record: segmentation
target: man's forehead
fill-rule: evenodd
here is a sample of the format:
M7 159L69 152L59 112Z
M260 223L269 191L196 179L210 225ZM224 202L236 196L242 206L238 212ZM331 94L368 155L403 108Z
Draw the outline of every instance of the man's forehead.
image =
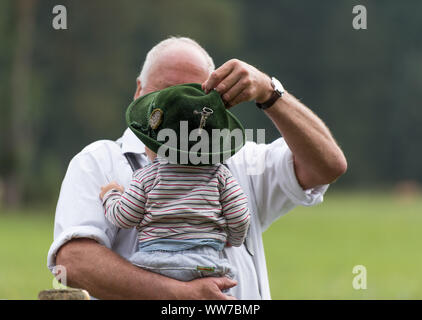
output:
M145 94L172 86L185 83L202 83L206 81L210 73L210 67L204 52L199 48L190 44L185 44L183 45L174 45L164 48L158 52L154 59L153 59L146 77L146 82L142 85L144 85L142 94Z
M205 53L199 48L193 45L189 44L185 44L181 45L175 45L165 48L157 54L154 64L158 65L175 66L183 65L185 67L190 67L203 69L207 70L209 69L208 62L206 58Z
M167 61L160 64L158 63L152 68L148 79L151 85L160 89L179 84L186 83L201 83L208 79L209 74L209 70L203 65L195 63L195 61L189 61L180 59L180 60Z
M160 58L163 60L168 61L168 59L176 59L181 58L187 60L197 59L202 62L206 64L205 54L200 48L194 45L190 44L182 43L184 44L174 44L162 49L157 55L157 60L160 60Z

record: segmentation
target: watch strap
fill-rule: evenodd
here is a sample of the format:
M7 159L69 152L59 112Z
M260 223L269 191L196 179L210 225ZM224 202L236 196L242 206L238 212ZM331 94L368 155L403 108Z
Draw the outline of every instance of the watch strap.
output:
M256 106L261 109L264 110L272 106L281 96L278 92L274 90L271 96L268 100L263 103L260 103L256 102Z

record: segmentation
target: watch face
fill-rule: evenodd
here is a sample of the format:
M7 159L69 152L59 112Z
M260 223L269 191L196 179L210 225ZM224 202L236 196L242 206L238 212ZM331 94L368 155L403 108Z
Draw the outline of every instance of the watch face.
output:
M281 83L276 78L272 77L272 82L274 90L281 95L283 94L284 90L284 89Z

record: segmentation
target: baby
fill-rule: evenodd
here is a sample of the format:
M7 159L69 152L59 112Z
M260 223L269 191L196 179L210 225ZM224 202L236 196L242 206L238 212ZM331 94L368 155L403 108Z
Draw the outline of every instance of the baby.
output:
M223 252L224 245L240 246L245 240L250 221L246 197L241 188L226 166L218 162L207 165L200 165L172 163L161 154L157 155L156 130L174 128L174 123L181 121L198 122L201 130L209 131L216 128L226 128L228 123L240 125L232 120L234 116L225 109L221 99L216 92L206 95L195 83L171 87L142 97L130 105L127 112L127 120L130 127L146 146L146 152L152 164L134 172L130 186L125 190L119 185L113 182L101 188L100 198L102 199L106 218L115 225L122 228L136 227L138 231L138 249L128 260L136 266L182 281L187 281L206 276L225 276L233 278L236 271L229 263ZM203 107L198 107L198 99L203 99L211 111L206 119L198 119L197 115ZM178 107L183 108L183 112L177 112ZM153 100L148 96L156 94ZM223 117L230 117L229 123ZM229 125L229 129L234 129L233 125ZM215 114L217 119L210 119ZM156 110L160 109L158 117Z

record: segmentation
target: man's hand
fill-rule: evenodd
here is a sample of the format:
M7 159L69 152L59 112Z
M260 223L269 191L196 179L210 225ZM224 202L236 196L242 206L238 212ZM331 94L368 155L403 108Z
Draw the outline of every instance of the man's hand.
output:
M100 198L102 201L103 199L105 194L109 191L113 189L115 189L121 192L122 193L124 192L124 188L115 182L114 181L105 186L101 187Z
M231 107L240 103L243 102L255 100L260 103L267 101L271 96L273 90L270 77L249 64L236 59L232 59L223 64L223 65L211 73L210 77L202 84L202 89L207 93L215 88L225 102L227 107Z
M225 294L222 291L233 287L237 285L237 282L226 277L207 277L193 280L185 283L185 288L181 288L181 289L176 295L178 299L185 300L236 300L236 298Z

